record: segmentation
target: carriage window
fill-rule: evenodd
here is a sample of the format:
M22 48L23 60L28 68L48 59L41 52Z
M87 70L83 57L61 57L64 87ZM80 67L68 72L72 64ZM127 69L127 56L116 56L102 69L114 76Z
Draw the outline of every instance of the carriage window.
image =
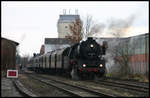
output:
M49 67L50 69L51 59L51 54L49 57Z
M45 57L45 67L46 65L46 55Z

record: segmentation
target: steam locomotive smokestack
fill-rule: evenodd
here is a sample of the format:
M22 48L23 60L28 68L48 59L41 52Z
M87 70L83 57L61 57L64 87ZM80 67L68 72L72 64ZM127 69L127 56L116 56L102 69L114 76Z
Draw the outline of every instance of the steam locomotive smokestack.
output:
M92 37L88 37L88 40L93 40L93 38Z

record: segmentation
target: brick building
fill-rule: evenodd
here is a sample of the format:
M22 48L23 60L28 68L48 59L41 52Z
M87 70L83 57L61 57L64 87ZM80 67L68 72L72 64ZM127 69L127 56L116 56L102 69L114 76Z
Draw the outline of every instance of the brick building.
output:
M17 46L20 44L16 42L5 38L1 38L1 69L2 71L6 71L8 69L15 69L16 67L16 46Z

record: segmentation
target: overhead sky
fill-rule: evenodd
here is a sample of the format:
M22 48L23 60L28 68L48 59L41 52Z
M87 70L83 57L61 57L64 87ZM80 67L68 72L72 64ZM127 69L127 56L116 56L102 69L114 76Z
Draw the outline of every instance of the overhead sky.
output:
M1 4L1 10L2 15L1 20L2 20L1 25L2 30L1 31L1 36L15 41L19 43L19 49L20 53L22 56L26 55L30 55L30 56L34 53L39 53L40 51L41 45L44 44L44 38L56 38L58 37L57 28L57 23L60 14L63 14L63 9L66 9L66 14L75 14L75 10L77 9L81 19L85 19L86 15L88 14L92 16L94 21L107 24L108 20L112 18L125 20L132 15L136 16L135 20L132 25L130 31L128 31L126 36L132 36L141 34L145 33L149 33L148 19L149 15L149 9L148 11L149 6L148 2L144 1L131 1L133 2L125 1L106 1L108 2L100 1L93 1L95 2L89 1L84 2L78 1L70 1L72 2L64 1L32 1L2 1ZM103 37L107 36L106 32Z

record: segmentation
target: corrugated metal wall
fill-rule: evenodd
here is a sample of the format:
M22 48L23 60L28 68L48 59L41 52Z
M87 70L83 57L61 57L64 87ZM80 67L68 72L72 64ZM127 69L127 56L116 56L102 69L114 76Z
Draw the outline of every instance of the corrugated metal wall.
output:
M106 64L107 71L111 73L111 72L120 71L119 68L119 64L116 63L115 58L117 56L121 56L119 55L118 55L116 51L114 53L115 48L116 49L118 49L117 51L121 51L121 50L126 48L127 46L130 55L129 58L129 69L128 69L131 74L140 73L140 74L144 74L148 75L149 73L149 33L145 34L140 35L127 38L101 38L97 39L97 41L100 45L102 42L103 41L107 41L108 43L108 50L107 48L105 57L107 61ZM122 46L119 46L120 45Z
M135 73L133 74L137 73L144 74L149 74L149 34L145 34L143 35L137 36L129 38L130 42L130 47L134 48L133 49L133 51L132 49L133 53L130 57L130 64L129 62L130 69L130 73Z

